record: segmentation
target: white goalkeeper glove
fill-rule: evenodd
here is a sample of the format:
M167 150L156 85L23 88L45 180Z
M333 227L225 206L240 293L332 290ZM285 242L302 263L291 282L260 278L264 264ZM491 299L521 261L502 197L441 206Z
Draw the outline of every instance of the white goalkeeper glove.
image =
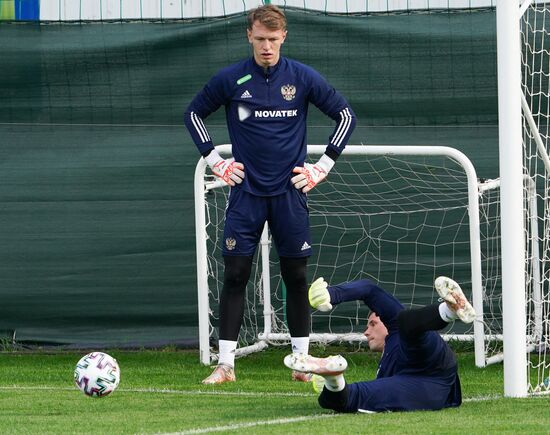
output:
M309 302L313 309L317 309L324 312L329 311L333 308L332 304L330 302L330 295L328 291L328 283L323 279L325 278L320 277L312 283L308 290L308 294Z
M326 178L327 174L331 170L335 163L331 158L324 154L316 164L304 163L304 167L295 167L292 172L299 174L295 176L290 180L296 189L302 190L302 192L306 193L313 189L316 185Z
M206 162L210 167L214 175L220 178L231 186L242 183L245 176L244 169L244 164L237 162L232 158L224 160L214 148L205 158Z

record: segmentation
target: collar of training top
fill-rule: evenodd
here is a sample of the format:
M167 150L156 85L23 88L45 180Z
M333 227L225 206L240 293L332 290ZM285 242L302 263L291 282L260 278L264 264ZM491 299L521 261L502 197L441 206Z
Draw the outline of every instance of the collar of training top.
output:
M252 57L250 61L253 65L256 71L257 71L266 77L272 77L279 69L283 61L283 56L281 56L276 64L272 66L264 67L256 63L255 59Z

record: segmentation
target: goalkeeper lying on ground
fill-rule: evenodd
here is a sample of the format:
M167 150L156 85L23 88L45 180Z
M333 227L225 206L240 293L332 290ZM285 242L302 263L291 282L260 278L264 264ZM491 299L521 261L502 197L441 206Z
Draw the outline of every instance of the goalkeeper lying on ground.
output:
M341 412L366 412L432 410L460 406L462 399L456 359L451 349L436 331L457 319L470 324L475 318L475 312L457 283L450 278L440 277L435 280L435 287L444 302L412 310L406 310L397 299L369 280L362 280L329 287L322 277L317 280L309 288L309 298L311 306L325 312L332 309L332 305L347 301L362 300L372 310L365 333L370 349L382 353L376 380L346 384L343 374L347 367L347 362L341 355L324 358L317 358L302 354L293 354L285 357L285 365L293 370L316 374L317 391L323 388L318 400L321 407Z

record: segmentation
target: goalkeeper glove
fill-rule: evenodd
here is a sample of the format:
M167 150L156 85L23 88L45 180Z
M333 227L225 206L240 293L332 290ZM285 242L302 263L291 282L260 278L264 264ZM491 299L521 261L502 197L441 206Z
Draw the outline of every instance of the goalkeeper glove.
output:
M329 284L323 279L325 278L320 277L312 283L309 289L308 294L309 302L313 309L317 309L324 312L333 309L332 305L330 302L330 295L327 288Z
M220 178L231 186L242 183L245 176L244 169L244 164L237 162L232 158L224 160L214 148L205 158L206 162L210 167L214 175Z
M296 189L301 189L305 194L311 190L319 183L326 178L327 174L331 170L335 163L331 158L324 154L317 163L313 165L305 162L303 167L295 167L292 172L299 174L290 179Z

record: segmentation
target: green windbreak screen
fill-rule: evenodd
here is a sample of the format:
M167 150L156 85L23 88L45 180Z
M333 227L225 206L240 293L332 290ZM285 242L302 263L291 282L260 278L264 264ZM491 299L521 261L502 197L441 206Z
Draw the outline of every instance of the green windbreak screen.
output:
M193 199L193 171L199 156L184 127L181 119L187 103L216 70L251 54L245 35L244 15L219 20L169 23L0 24L0 335L15 332L18 341L82 345L97 343L117 345L148 345L158 343L195 343L197 339L197 310ZM455 146L469 155L481 176L497 176L495 12L337 17L288 11L289 34L282 53L316 68L349 99L360 121L350 143L381 144L434 144ZM309 143L326 143L333 123L312 107L310 114ZM223 109L209 117L206 124L216 144L228 142Z

